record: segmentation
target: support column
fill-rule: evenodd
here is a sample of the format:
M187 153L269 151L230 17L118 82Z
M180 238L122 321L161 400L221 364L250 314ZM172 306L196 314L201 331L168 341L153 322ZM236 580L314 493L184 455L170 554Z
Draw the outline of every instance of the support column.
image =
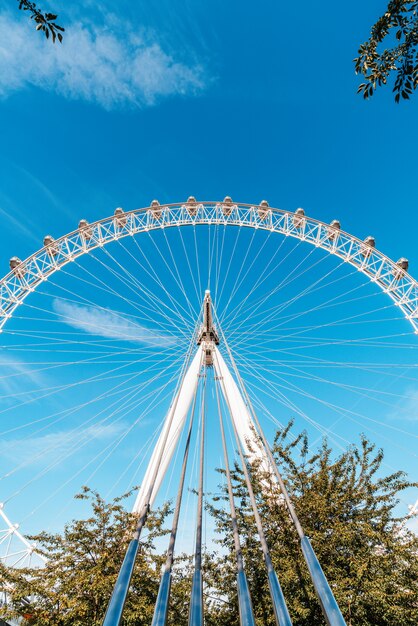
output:
M205 366L204 371L204 383L202 393L201 416L200 460L199 467L199 476L198 499L196 527L195 553L194 562L194 572L192 581L192 585L188 625L191 626L204 626L203 593L202 558L202 539L203 505L204 462L205 440L205 427L207 368Z
M151 486L157 463L161 457L156 478L152 490L152 494L148 505L152 506L166 472L184 426L185 420L189 410L193 396L197 387L199 373L201 365L202 353L201 349L198 349L179 389L166 416L163 428L153 452L135 502L132 512L139 513L143 510L147 496ZM164 448L162 456L160 451Z
M277 626L292 626L291 620L279 581L273 566L269 550L260 515L257 506L256 500L251 481L251 478L243 452L243 446L242 446L231 406L230 390L226 384L224 379L220 378L221 387L231 419L237 447L246 484L250 499L259 538L267 571L268 583ZM217 354L215 354L214 362L217 363Z
M245 453L251 462L257 461L261 462L261 468L273 478L273 468L265 451L256 433L256 426L239 389L229 369L218 348L214 345L213 349L214 357L214 367L218 378L223 381L224 388L227 390L229 404L231 411L231 416L237 431Z

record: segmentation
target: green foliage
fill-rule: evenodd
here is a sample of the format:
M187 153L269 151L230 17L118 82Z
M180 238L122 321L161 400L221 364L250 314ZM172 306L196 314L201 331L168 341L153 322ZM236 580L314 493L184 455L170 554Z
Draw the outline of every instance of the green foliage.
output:
M383 455L366 439L336 457L325 441L316 454L310 454L306 434L290 440L290 425L276 436L273 450L302 525L312 544L339 603L348 626L412 626L418 622L418 537L407 530L395 513L398 493L411 485L400 471L385 477L382 468ZM21 625L52 626L100 626L135 520L123 507L123 496L107 504L97 493L85 488L78 497L90 501L91 514L87 519L70 522L61 534L43 533L34 538L48 557L45 569L8 570L0 568L0 585L8 588L11 602L0 614L0 618L25 617ZM266 493L266 477L258 467L252 469L253 484L270 550L294 623L303 626L325 623L300 550L299 541L282 500L276 490ZM204 555L205 626L235 626L239 625L234 547L226 490L224 486L221 496L213 498L208 507L215 520L220 548ZM161 566L166 557L156 554L153 544L155 538L165 534L164 521L169 511L167 506L149 516L124 614L124 626L143 626L151 623L159 585ZM261 626L271 626L275 624L258 536L244 479L239 467L234 466L232 474L243 555L257 623ZM175 563L168 626L187 626L193 564L189 556L178 555Z
M303 528L310 539L343 613L348 625L379 626L411 626L418 622L418 538L406 529L394 513L398 493L411 485L400 471L381 478L382 454L365 438L359 447L354 446L335 459L325 441L319 452L309 456L307 436L303 434L289 443L288 428L276 437L274 452ZM293 621L300 626L325 623L302 556L297 535L290 523L287 511L280 497L266 493L260 482L263 478L259 471L254 473L254 486L272 558L286 598ZM249 500L240 470L236 466L233 475L238 508L238 520L245 563L257 624L268 625L275 623L270 602L265 569ZM220 607L219 623L238 626L233 545L230 520L224 509L211 505L211 510L215 517L222 547L221 555L214 555L211 566L211 583L220 597L228 597L234 605L234 611Z
M372 27L370 38L359 47L358 56L354 61L356 73L361 73L367 81L359 86L358 91L366 99L373 95L376 88L386 84L391 75L396 75L393 90L395 94L395 101L399 102L401 97L407 100L418 85L418 1L391 0L385 12ZM384 40L393 46L382 49Z
M56 23L57 15L49 12L44 12L37 7L36 3L32 2L29 0L17 0L19 5L19 9L30 13L30 19L34 20L36 26L36 30L44 33L47 39L51 38L52 42L55 43L57 39L61 44L63 37L62 33L66 30Z
M135 524L135 515L127 513L121 502L129 493L108 504L96 493L85 488L77 497L89 500L92 512L89 518L72 522L66 526L62 534L43 533L31 539L37 542L48 559L45 569L0 570L0 582L8 586L11 603L0 615L4 619L26 616L26 623L38 626L100 626L129 540ZM151 514L143 537L129 596L126 606L124 624L139 626L150 624L158 588L161 559L153 553L153 540L164 533L163 523L168 511L167 506L161 511Z

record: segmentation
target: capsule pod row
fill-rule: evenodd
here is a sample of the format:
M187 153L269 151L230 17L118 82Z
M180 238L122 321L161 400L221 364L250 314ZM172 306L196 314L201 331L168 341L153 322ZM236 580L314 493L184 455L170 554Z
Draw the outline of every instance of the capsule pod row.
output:
M11 271L19 278L24 278L26 271L25 267L21 260L15 256L10 259L9 263ZM393 276L395 280L399 280L408 271L409 265L409 260L403 257L396 262L396 267L393 272ZM51 235L46 235L43 242L48 254L52 257L56 257L59 251L58 246L55 240ZM92 237L92 227L87 220L83 219L79 221L78 229L83 238L88 242ZM120 228L124 228L127 223L127 215L122 208L118 207L114 212L115 224ZM305 211L301 208L297 208L292 218L294 227L300 229L304 226L305 218ZM374 237L370 236L365 238L363 247L361 251L362 256L366 258L370 255L376 244ZM155 219L160 220L165 207L160 205L159 200L153 200L150 205L150 211ZM327 237L332 242L337 236L338 232L341 228L341 224L338 220L334 220L329 224ZM271 210L269 204L266 200L262 200L258 206L258 214L261 220L266 220ZM195 196L189 196L185 206L189 214L194 217L197 214L198 206ZM232 212L235 206L230 196L226 196L221 205L224 215L229 216Z

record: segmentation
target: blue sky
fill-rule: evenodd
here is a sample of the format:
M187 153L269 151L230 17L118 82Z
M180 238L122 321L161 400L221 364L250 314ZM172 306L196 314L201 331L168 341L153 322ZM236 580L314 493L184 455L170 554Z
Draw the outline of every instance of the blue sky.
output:
M63 45L54 47L35 32L11 0L0 2L0 162L1 266L5 275L11 255L24 258L41 246L45 233L57 237L76 228L80 217L92 221L111 214L118 205L128 210L147 205L155 196L162 202L183 201L192 193L199 199L221 199L227 194L242 202L257 202L266 197L272 205L292 211L301 206L311 216L327 222L338 217L344 229L362 238L374 234L379 248L391 258L408 257L412 274L418 274L416 156L417 137L416 99L395 106L390 89L381 90L368 103L355 93L360 80L354 74L352 59L385 4L383 0L345 5L332 2L264 3L205 1L152 0L140 4L121 1L85 2L78 8L61 1L51 3L66 31ZM403 384L409 415L401 425L416 433L418 393L416 377ZM412 365L418 361L411 334L407 348L390 348L381 361ZM70 277L60 277L61 287L47 286L48 301L63 311L62 286L74 290L78 276L75 268ZM387 334L405 331L404 321L392 321L383 322ZM363 426L346 425L344 437L357 436ZM390 456L392 466L404 462L402 447ZM115 423L99 435L104 439L122 431ZM30 314L25 310L15 328L28 328ZM117 309L116 300L102 300L96 289L97 304ZM406 468L412 473L417 458L407 457ZM62 431L53 429L41 436L61 437ZM48 323L38 320L37 329L48 333ZM68 486L67 498L77 489L76 481ZM357 278L347 277L347 286L355 288ZM394 410L387 409L384 420L393 420ZM38 435L32 434L31 445L39 448ZM43 295L35 296L33 302L40 307ZM376 407L369 407L371 417L378 417ZM32 382L40 387L47 384L44 379ZM180 255L180 240L172 244ZM366 382L371 387L377 384L377 378ZM46 409L39 403L39 417ZM80 287L84 299L89 293ZM111 471L103 473L105 483Z
M379 247L393 257L416 254L413 230L404 227L413 218L418 193L414 187L416 132L414 100L395 107L390 90L383 91L367 103L355 94L359 79L354 75L352 60L383 2L352 3L349 10L329 2L279 6L275 3L182 2L145 2L143 7L128 10L129 3L119 2L117 17L112 12L113 3L83 3L82 16L62 2L54 5L68 31L63 50L53 51L26 29L12 72L21 76L19 87L13 87L9 62L2 52L1 149L2 194L0 206L4 217L5 255L29 253L47 231L57 235L74 227L81 215L92 221L118 205L130 208L147 204L154 196L164 201L195 195L211 199L228 194L254 202L263 197L288 210L301 206L324 221L338 216L348 231L361 235L378 234ZM146 102L141 86L134 90L133 100L120 96L120 91L133 87L122 71L130 65L131 56L154 46L192 75L189 83L181 81L176 95L177 80L163 72L152 104ZM78 45L82 29L87 50L116 45L125 60L121 70L105 62L105 51L96 54L91 72L97 84L94 92L87 97L82 62L70 73L65 48ZM11 2L2 2L2 15L10 27L6 34L13 46L25 22ZM102 100L99 87L102 74L112 85L114 99ZM16 227L13 217L31 232L19 232L19 246L15 245ZM144 46L126 43L129 35L141 38L144 32ZM67 59L60 64L48 61L54 53Z

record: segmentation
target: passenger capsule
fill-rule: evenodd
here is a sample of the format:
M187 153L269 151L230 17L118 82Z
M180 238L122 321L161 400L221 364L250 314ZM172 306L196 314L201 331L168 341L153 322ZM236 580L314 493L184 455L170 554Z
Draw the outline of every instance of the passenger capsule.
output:
M120 208L116 208L114 212L115 220L114 220L117 227L122 228L126 225L127 221L127 217L125 213L122 208L118 207Z
M293 217L293 224L295 228L302 228L306 219L304 219L305 213L304 209L300 208L298 208L295 212L294 216Z
M337 232L341 229L341 225L339 221L340 220L333 220L328 228L328 239L332 241L336 238L337 234Z
M12 257L9 262L9 265L12 272L13 272L15 276L19 278L23 278L25 274L25 268L21 261L18 257Z
M55 241L55 240L52 236L48 235L46 237L45 235L43 242L44 246L47 250L48 254L53 257L57 256L58 254L58 246Z
M409 262L408 259L404 258L400 258L396 263L396 269L394 269L393 275L396 281L402 278L408 270L409 266Z
M190 196L187 200L186 207L188 212L190 216L194 217L197 213L197 202L195 197L194 196Z
M162 215L162 209L160 205L159 201L154 199L151 203L150 207L153 218L160 220Z
M231 197L230 196L226 196L223 201L222 206L222 210L224 214L224 215L228 216L232 213L233 207L233 202Z
M364 245L362 247L362 256L366 258L370 256L372 250L376 245L375 238L371 236L367 236L364 241Z
M87 220L83 219L81 219L78 226L79 231L83 238L87 241L91 239L92 235L92 230Z
M258 214L260 218L260 219L265 220L268 216L270 211L269 204L266 200L262 200L260 203L258 210Z

